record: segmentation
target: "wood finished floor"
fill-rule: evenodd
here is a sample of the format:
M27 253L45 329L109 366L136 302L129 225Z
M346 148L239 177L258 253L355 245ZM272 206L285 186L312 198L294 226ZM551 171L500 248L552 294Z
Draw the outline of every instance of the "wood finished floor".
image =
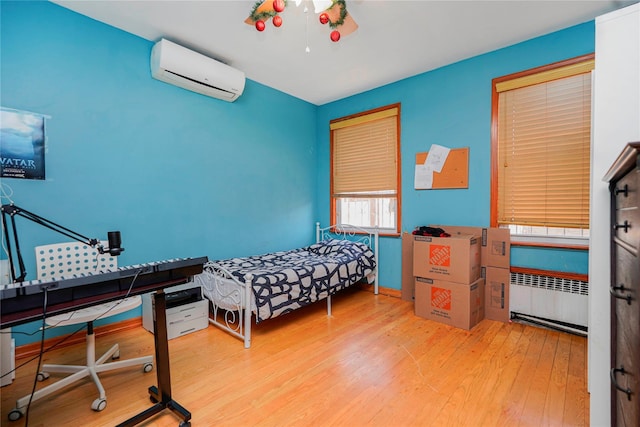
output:
M255 326L252 347L245 351L241 342L214 327L169 341L173 398L192 413L193 426L588 426L589 405L586 384L586 338L520 324L484 320L470 332L416 317L411 303L395 298L356 290L344 292L334 297L332 318L326 316L325 305L321 303ZM108 405L103 412L94 412L89 407L98 394L93 383L86 379L65 389L66 393L44 398L32 404L29 414L29 426L113 426L150 407L147 387L156 384L155 371L145 375L138 367L100 374L107 393ZM18 370L14 384L0 388L2 404L1 427L23 427L25 418L11 423L6 417L17 399L30 392L36 369L35 361ZM153 336L141 328L98 339L98 355L116 341L120 343L122 358L153 354ZM44 357L44 362L83 363L83 346L74 346L53 351ZM166 411L147 421L143 426L178 426L178 418Z

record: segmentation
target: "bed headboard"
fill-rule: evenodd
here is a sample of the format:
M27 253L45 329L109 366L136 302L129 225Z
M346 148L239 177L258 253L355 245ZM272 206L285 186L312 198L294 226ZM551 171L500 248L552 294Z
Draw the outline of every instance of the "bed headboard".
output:
M320 227L320 223L316 221L316 242L319 242L330 239L349 240L363 243L370 247L374 253L376 262L375 273L374 293L378 295L378 273L379 269L378 244L378 232L369 230L356 226L345 224L339 224L333 225L323 228Z

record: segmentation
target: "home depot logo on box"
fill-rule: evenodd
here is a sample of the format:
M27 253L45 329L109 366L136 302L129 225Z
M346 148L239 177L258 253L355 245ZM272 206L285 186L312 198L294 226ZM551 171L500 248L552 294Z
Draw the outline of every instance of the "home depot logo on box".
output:
M437 308L450 311L451 309L452 293L450 289L439 288L434 286L431 289L431 306Z
M415 235L413 245L413 277L440 279L452 282L467 284L474 282L480 275L480 242L478 238L472 235L461 235L441 238Z
M414 311L417 316L468 330L484 318L484 306L485 282L482 277L470 284L465 284L419 277L415 277L414 281L415 289Z
M450 266L451 256L451 250L450 246L446 245L441 245L431 244L429 248L429 264L434 265L448 267Z

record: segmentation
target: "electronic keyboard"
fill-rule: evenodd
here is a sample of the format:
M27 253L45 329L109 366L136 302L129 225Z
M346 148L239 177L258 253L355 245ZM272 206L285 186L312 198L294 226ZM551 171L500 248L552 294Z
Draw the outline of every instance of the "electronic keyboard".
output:
M121 267L110 270L79 274L68 277L58 277L49 279L18 282L0 286L0 327L4 328L39 319L46 315L54 315L121 298L127 295L137 295L188 282L192 276L202 272L204 263L208 261L206 256L196 258L182 258Z

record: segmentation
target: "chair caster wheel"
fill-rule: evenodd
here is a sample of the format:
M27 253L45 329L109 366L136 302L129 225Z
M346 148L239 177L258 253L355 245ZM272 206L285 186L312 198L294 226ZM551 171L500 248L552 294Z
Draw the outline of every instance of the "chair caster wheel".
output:
M153 364L152 363L148 363L143 366L143 372L146 373L151 372L153 368Z
M8 419L11 421L16 421L20 419L23 415L23 414L20 410L16 409L14 409L10 411L8 415Z
M155 397L151 396L150 397L150 401L154 404L155 404L159 402Z
M37 381L41 382L44 381L50 377L50 374L47 372L46 372L42 371L44 372L39 372L37 375Z
M116 360L120 358L120 354L119 350L115 352L111 357L112 360Z
M179 427L191 427L191 423L188 421L181 421L179 425Z
M95 400L94 400L92 404L91 405L91 409L97 412L104 410L107 405L107 403L106 399L99 398Z

